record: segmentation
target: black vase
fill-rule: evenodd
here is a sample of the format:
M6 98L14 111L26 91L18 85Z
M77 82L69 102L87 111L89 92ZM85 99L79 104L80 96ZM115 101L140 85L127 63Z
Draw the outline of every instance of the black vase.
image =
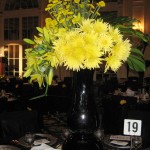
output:
M93 84L93 78L94 70L83 69L85 70L81 70L78 72L74 72L73 79L73 104L69 113L68 120L68 126L70 130L70 132L67 137L62 146L62 150L102 150L103 148L101 141L95 136L96 131L99 127L99 121L98 114L96 110L95 101L94 103Z

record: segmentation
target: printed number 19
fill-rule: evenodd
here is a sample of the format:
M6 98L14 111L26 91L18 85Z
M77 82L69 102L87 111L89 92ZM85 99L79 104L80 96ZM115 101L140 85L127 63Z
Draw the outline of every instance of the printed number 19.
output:
M138 123L136 122L130 123L132 122L128 122L128 132L132 131L131 130L131 128L133 132L137 132L138 130Z

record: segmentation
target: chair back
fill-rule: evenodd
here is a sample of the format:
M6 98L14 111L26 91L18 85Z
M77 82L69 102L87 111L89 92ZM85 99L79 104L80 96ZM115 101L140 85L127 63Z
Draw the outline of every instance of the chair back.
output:
M8 107L7 98L8 97L1 97L0 100L0 113L5 112L7 112Z
M133 97L124 96L116 95L112 95L107 99L102 100L105 102L103 103L104 109L104 113L103 118L104 126L106 133L111 134L123 134L123 131L124 119L127 117L129 109L130 110L135 110L136 108L137 102L137 98ZM126 104L122 105L120 104L121 100L126 100Z
M8 144L12 141L11 140L20 138L20 137L25 135L26 132L32 132L34 133L38 131L38 113L35 111L17 111L15 112L11 112L1 113L0 116L0 137L3 142L3 144Z

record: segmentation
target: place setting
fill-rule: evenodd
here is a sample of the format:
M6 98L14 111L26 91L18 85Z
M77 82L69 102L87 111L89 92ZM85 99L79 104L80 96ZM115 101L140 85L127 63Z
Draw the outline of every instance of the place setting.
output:
M52 146L57 142L57 138L54 137L49 134L33 133L27 132L29 133L27 133L22 137L18 140L18 144L28 149L35 150L42 150L46 149L49 150L53 150L56 149L50 146Z
M114 148L123 149L130 149L130 143L131 145L130 136L118 135L107 135L104 139L104 144L106 144L109 148L109 146Z

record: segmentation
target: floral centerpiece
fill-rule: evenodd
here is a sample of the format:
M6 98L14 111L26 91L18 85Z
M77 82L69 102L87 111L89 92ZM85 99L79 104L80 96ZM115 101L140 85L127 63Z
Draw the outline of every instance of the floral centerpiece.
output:
M36 80L39 84L39 86L43 86L46 82L47 86L51 84L53 76L53 69L63 65L67 69L75 71L79 71L81 69L93 69L100 68L101 63L105 65L104 73L110 70L116 72L121 65L126 62L128 63L130 68L138 71L145 69L144 65L143 54L137 48L133 47L130 38L133 37L137 37L142 40L147 41L143 33L138 30L132 29L133 25L132 26L133 22L137 21L136 19L132 19L128 17L121 17L115 20L110 23L105 21L106 18L101 17L100 8L105 7L105 1L95 2L87 0L49 0L46 8L45 9L50 15L50 17L45 19L45 25L43 28L37 27L38 32L39 30L39 35L34 37L34 40L30 39L24 39L26 43L33 45L31 48L26 49L27 68L24 77L31 77L30 81ZM45 96L47 92L46 89Z

